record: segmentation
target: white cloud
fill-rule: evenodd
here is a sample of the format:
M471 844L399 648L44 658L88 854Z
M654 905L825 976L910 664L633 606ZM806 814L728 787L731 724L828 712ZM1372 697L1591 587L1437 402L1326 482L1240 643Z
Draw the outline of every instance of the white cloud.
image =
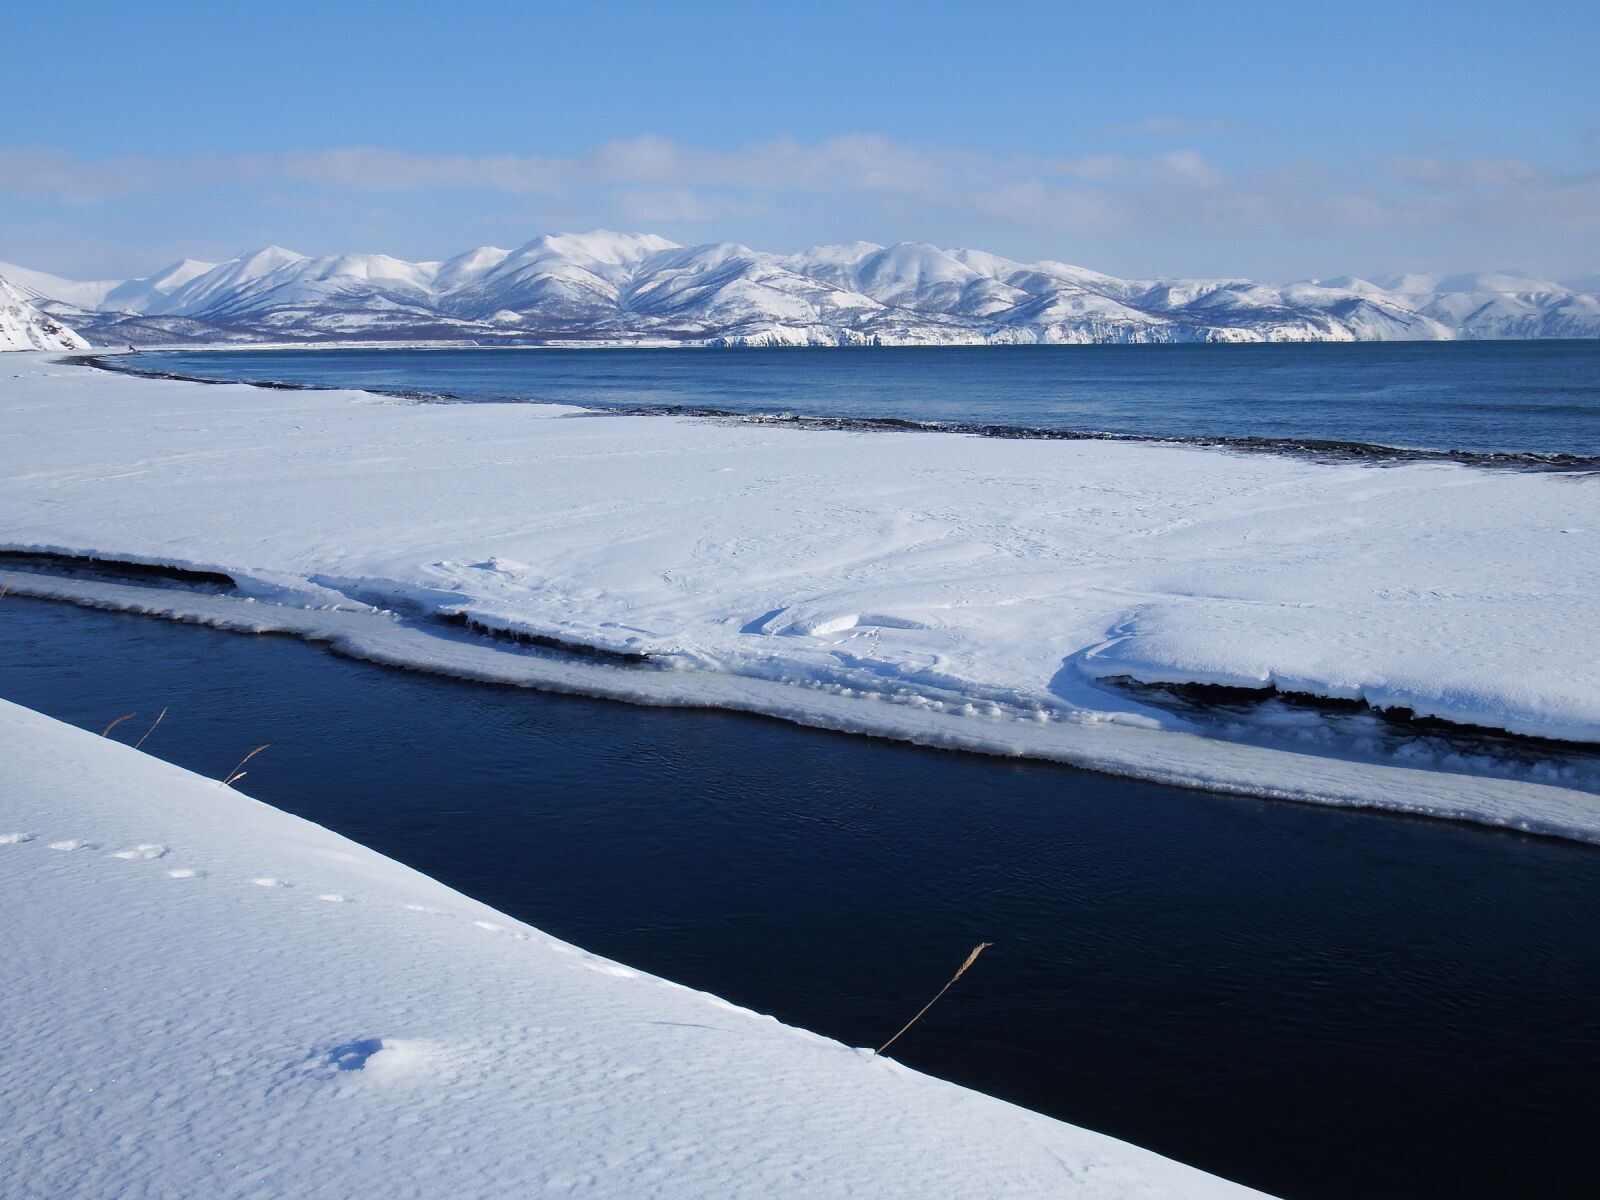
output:
M817 208L924 229L943 212L1044 231L1248 231L1405 230L1440 224L1505 228L1593 228L1600 224L1600 182L1595 175L1562 176L1518 158L1389 157L1360 173L1298 159L1240 175L1226 170L1189 146L1149 155L1004 156L972 150L900 142L876 134L854 134L810 143L782 137L733 149L701 148L656 135L609 142L569 156L419 154L367 147L224 156L120 156L87 160L59 150L0 150L0 194L86 206L138 194L183 200L218 188L245 192L261 204L292 189L307 199L457 192L543 198L581 212L612 213L639 223L702 224L715 237L717 221L761 215L800 228Z
M1191 149L1181 149L1158 156L1151 164L1155 177L1180 184L1211 188L1221 185L1225 180L1224 173L1209 163L1201 154Z
M721 195L703 193L690 188L623 190L617 192L614 199L620 213L631 220L648 225L672 222L704 223L731 217L749 217L766 215L772 210L762 203Z
M1415 184L1460 187L1494 186L1509 184L1524 184L1539 181L1544 173L1534 164L1520 159L1480 157L1450 160L1434 156L1390 156L1384 160L1384 167L1394 178Z

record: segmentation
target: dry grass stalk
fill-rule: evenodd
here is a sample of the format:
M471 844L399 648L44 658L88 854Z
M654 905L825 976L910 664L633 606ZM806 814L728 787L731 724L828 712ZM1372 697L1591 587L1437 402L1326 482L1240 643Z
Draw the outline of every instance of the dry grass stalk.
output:
M131 712L118 717L111 722L102 730L101 737L107 737L113 729L122 723L136 716L136 712Z
M165 706L157 716L152 724L134 745L135 750L140 748L144 742L161 722L168 710Z
M880 1055L929 1011L950 988L975 962L981 953L993 944L988 942L982 942L975 947L950 979L930 1001L909 1021L889 1039L874 1051L875 1056Z
M268 748L270 744L261 744L251 749L225 778L219 782L219 787L229 787L249 773L242 769L250 760L262 751Z

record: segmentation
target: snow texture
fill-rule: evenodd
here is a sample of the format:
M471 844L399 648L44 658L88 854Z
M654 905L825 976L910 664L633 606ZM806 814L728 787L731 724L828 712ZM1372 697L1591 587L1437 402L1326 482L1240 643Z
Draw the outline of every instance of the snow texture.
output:
M344 838L125 746L0 701L0 823L25 832L0 834L0 903L6 915L0 1000L13 1033L0 1060L0 1191L14 1197L487 1197L520 1195L703 1197L1242 1197L1257 1194L1115 1140L1029 1112L581 951Z
M35 350L70 350L87 348L88 343L72 330L57 320L41 312L15 287L0 276L0 351Z
M1600 840L1594 775L1544 758L1498 774L1414 744L1401 755L1321 745L1306 728L1228 742L1106 680L1237 684L1346 699L1538 738L1600 743L1599 479L1418 463L1378 467L1166 445L985 439L952 434L808 430L671 417L595 414L556 405L411 403L358 392L273 390L134 378L19 355L0 387L0 412L12 436L0 444L0 547L220 572L238 584L225 594L43 574L25 564L0 573L16 591L245 629L291 631L366 658L470 677L661 704L722 706L933 745L1046 758L1164 781L1309 801L1396 809Z
M860 241L781 256L726 242L685 248L657 236L598 232L544 236L511 251L483 246L442 262L409 263L380 253L309 257L274 246L217 265L185 259L149 277L125 281L76 282L0 263L41 304L103 345L249 341L360 340L503 344L531 342L776 345L1325 341L1600 336L1600 297L1547 281L1504 275L1396 276L1376 282L1350 277L1277 286L1244 279L1126 280L1058 262L1019 263L979 251L906 243L886 247Z

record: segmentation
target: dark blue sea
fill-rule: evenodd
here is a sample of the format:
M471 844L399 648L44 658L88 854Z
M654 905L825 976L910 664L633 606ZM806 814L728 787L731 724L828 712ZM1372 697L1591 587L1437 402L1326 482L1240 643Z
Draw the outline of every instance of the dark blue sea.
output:
M1025 430L1176 438L1326 441L1399 448L1515 455L1600 455L1600 341L1503 342L723 350L687 349L350 349L149 352L128 359L133 366L197 377L420 392L468 400L542 401L608 409L661 408L862 420L884 419Z

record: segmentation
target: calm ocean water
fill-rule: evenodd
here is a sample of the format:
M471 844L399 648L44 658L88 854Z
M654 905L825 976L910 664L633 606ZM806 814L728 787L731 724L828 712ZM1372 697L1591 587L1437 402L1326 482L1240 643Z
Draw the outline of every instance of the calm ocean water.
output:
M606 408L675 407L857 419L882 418L1163 437L1321 439L1408 448L1488 453L1600 455L1600 341L926 348L843 350L518 350L512 349L242 350L140 354L133 365L198 377L431 392L468 400L513 399Z
M250 793L337 830L581 946L861 1046L876 1044L909 1018L980 938L995 948L893 1051L901 1061L1295 1199L1568 1197L1594 1193L1600 1050L1600 850L1443 822L1172 789L1057 766L937 752L726 713L655 709L455 681L337 658L314 646L12 597L0 601L0 695L94 730L132 710L129 741L167 709L145 750L216 777L253 744L272 744L250 767Z

